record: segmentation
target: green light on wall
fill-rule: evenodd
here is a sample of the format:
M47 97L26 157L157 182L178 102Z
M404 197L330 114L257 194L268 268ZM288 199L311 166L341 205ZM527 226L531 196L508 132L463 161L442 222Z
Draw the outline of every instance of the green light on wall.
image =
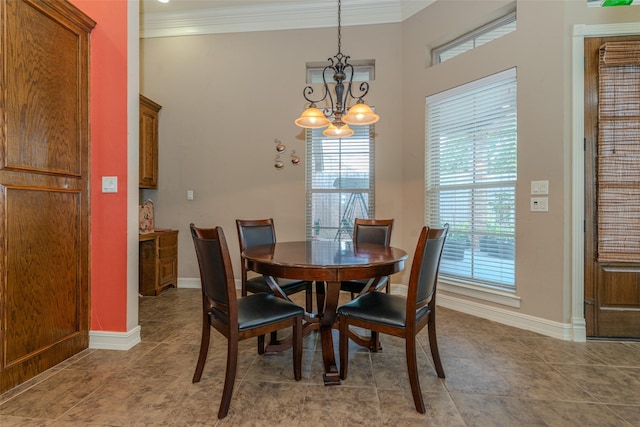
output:
M604 0L601 5L602 7L617 6L627 6L632 4L634 0Z

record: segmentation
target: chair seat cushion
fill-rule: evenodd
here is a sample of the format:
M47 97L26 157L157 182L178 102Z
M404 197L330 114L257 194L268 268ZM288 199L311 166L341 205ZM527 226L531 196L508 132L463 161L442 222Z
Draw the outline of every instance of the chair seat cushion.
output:
M311 282L302 280L295 280L276 278L276 281L282 290L288 295L299 291L311 286ZM253 293L265 292L266 293L272 293L263 276L258 276L247 280L245 286L248 292Z
M363 295L345 304L338 308L337 312L339 316L358 319L384 325L399 327L406 327L406 306L407 302L406 298L398 295L388 294L380 292L372 292ZM426 306L419 310L417 316L418 320L428 312L428 307Z
M345 281L341 282L341 290L344 291L356 293L360 293L364 288L367 284L369 280L354 280L350 281ZM380 289L386 286L388 280L388 276L384 276L376 286L379 290Z
M256 293L244 297L238 298L237 302L238 306L238 322L240 331L254 328L279 322L286 319L304 315L304 309L296 304L270 294L264 293Z

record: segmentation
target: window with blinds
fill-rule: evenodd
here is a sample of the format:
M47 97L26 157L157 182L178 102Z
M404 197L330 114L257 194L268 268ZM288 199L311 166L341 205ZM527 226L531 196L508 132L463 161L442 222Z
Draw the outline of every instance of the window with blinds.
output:
M374 150L373 125L369 126L353 126L354 135L346 139L327 138L322 133L323 129L306 129L306 166L306 192L307 196L306 219L306 239L333 240L352 240L354 218L374 218Z
M497 39L516 30L516 11L514 10L506 15L480 27L432 50L432 65L438 64Z
M431 96L426 99L426 127L425 202L426 223L435 225L449 223L450 227L441 262L440 271L443 277L468 283L515 291L515 191L517 175L517 140L516 69L514 68Z
M606 43L600 48L599 59L599 107L597 178L596 190L597 192L598 262L640 262L640 183L640 85L640 41Z

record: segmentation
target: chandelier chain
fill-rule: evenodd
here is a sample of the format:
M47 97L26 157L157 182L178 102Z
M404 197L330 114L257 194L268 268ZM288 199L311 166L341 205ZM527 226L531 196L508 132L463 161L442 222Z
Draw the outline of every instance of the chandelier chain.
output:
M341 0L339 0L338 3L338 54L341 54Z

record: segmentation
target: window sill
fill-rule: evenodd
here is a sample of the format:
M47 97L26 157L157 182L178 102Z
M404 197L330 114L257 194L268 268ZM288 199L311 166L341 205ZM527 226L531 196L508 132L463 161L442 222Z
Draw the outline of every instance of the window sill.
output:
M438 289L447 292L490 302L516 308L520 308L521 298L513 293L478 286L473 284L460 282L449 279L439 278L438 283Z

